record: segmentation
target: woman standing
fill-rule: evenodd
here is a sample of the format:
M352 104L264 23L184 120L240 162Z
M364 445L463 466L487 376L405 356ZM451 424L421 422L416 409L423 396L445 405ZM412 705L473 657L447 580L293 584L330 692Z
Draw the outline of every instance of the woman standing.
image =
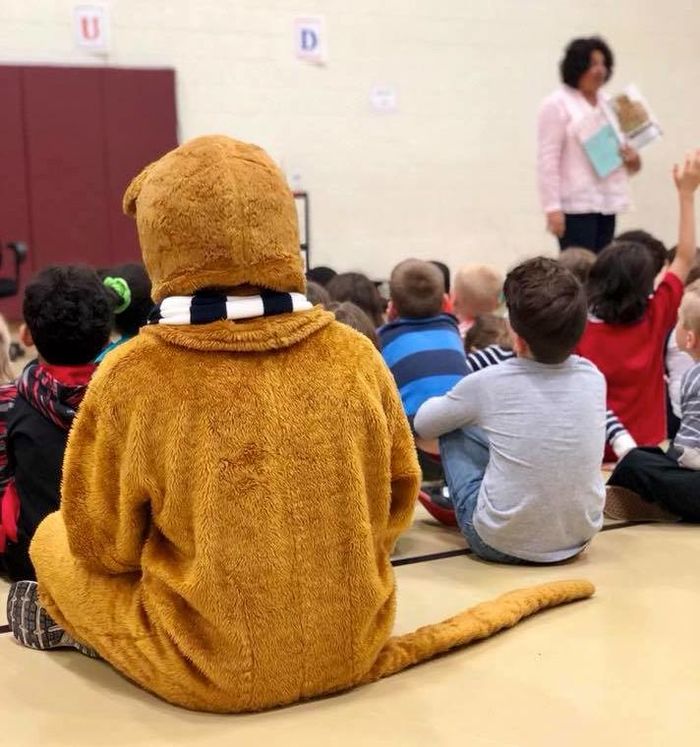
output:
M623 146L620 151L623 165L604 178L598 176L589 161L577 134L577 128L588 117L600 112L604 98L600 89L612 76L614 61L613 52L600 37L574 39L568 46L560 66L563 85L546 98L540 109L538 125L538 152L537 163L540 198L546 217L548 231L558 238L561 250L574 245L598 252L610 243L614 235L616 215L630 206L628 176L641 170L641 161L637 152L629 146Z

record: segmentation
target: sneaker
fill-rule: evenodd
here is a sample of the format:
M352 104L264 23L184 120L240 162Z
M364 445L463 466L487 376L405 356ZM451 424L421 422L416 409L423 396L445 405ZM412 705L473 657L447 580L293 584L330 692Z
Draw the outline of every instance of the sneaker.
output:
M457 527L456 515L449 499L449 492L445 496L446 486L441 486L428 492L423 490L419 492L418 499L421 504L428 512L431 516L444 525L448 526Z
M22 581L11 584L7 601L7 617L10 628L16 640L26 647L39 650L44 650L62 648L73 648L92 658L98 658L98 654L92 649L77 642L62 628L53 620L39 602L38 591L38 584L33 581Z
M626 488L615 486L606 486L606 499L604 511L604 515L609 519L625 521L645 521L674 522L679 521L680 517L668 511L658 504L643 499L640 495Z

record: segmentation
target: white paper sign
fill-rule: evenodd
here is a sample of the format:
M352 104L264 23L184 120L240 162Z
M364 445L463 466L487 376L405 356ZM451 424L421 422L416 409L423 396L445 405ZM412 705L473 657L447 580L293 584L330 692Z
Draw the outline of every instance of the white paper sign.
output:
M377 85L372 88L370 92L370 102L372 110L378 113L395 113L398 108L398 95L396 89L391 86L381 85Z
M295 19L294 24L295 50L296 56L301 59L318 64L326 63L327 55L327 50L325 30L325 21L323 17L300 17Z
M109 19L108 8L104 5L79 5L74 8L75 39L78 46L96 53L105 53L109 51Z

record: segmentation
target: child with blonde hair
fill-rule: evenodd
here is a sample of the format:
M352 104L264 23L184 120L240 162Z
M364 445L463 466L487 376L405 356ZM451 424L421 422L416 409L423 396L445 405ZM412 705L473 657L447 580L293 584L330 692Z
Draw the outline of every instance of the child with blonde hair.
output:
M460 332L463 338L478 316L495 312L501 304L504 279L503 275L494 268L487 265L471 264L463 266L459 269L454 279L452 297L452 309L459 321Z

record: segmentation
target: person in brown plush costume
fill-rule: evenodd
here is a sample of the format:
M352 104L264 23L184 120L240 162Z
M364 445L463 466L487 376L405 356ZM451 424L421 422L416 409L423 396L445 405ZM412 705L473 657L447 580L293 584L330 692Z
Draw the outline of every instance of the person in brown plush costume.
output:
M25 581L11 588L8 610L13 632L26 645L41 648L71 645L90 648L137 684L169 701L193 709L222 712L256 711L371 682L510 625L538 610L592 595L593 587L585 581L558 582L516 592L407 635L391 637L396 605L396 585L390 558L396 539L410 524L420 479L413 441L392 376L369 340L305 300L294 203L280 172L263 150L220 135L190 140L146 168L128 187L123 205L136 219L144 258L158 306L151 324L102 363L80 408L67 449L61 509L41 523L31 548L39 589Z

